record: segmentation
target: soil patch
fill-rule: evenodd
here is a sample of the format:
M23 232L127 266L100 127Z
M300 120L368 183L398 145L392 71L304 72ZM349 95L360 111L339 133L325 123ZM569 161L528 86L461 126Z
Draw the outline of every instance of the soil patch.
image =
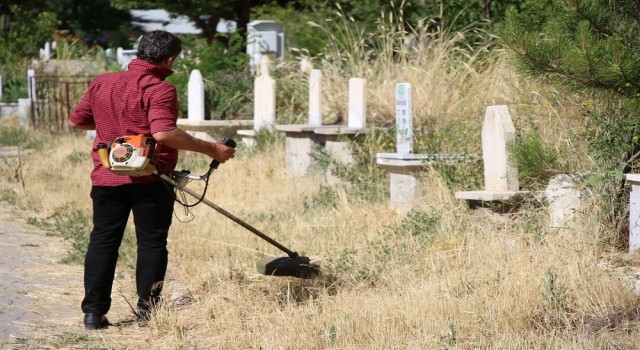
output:
M29 348L34 345L30 339L35 339L44 334L63 333L70 329L81 328L81 313L79 305L82 295L82 266L59 264L60 260L69 248L65 241L57 237L47 236L45 232L26 223L26 214L15 209L4 203L0 203L0 277L0 345L2 349Z

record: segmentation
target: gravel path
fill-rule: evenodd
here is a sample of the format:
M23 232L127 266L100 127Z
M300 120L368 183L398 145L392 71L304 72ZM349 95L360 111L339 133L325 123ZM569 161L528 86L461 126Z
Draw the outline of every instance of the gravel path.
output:
M1 349L33 348L33 340L44 334L49 334L77 329L81 329L81 312L78 305L82 286L82 266L62 265L58 263L66 250L65 242L57 237L52 237L32 226L25 224L26 217L5 203L0 203L0 343Z

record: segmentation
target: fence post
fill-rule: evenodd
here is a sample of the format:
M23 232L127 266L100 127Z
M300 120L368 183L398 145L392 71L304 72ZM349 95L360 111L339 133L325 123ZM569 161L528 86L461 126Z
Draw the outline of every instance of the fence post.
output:
M36 76L35 70L29 68L27 72L28 84L28 96L30 102L28 106L31 109L27 115L29 118L29 125L36 128L35 114L35 110L37 102Z

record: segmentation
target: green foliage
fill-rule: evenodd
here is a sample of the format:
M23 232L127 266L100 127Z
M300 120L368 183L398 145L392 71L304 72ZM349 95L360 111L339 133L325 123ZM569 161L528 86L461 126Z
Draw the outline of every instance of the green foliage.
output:
M475 157L463 157L453 161L441 162L434 162L431 167L435 171L437 172L438 176L448 188L458 191L463 191L476 190L484 186L484 182L483 163L481 158Z
M275 20L282 24L285 35L285 46L295 54L300 53L300 54L314 57L320 55L323 51L328 43L329 38L325 36L319 36L317 29L307 24L310 22L321 23L326 19L334 16L332 9L333 4L314 1L300 1L297 5L291 2L282 7L269 3L257 6L252 9L252 17L258 19L266 19Z
M538 28L546 18L548 2L544 0L510 0L506 1L484 0L460 0L419 2L399 0L344 0L336 2L321 2L310 0L287 1L283 7L270 1L252 8L252 17L277 20L284 25L286 47L291 48L294 55L321 56L332 43L332 37L340 37L341 33L335 29L330 29L331 35L326 35L316 27L307 25L310 21L326 29L327 20L342 18L353 23L355 32L372 33L380 23L380 17L401 17L407 26L421 22L429 22L429 30L434 31L446 30L451 32L466 31L470 28L484 27L489 30L493 24L502 21L507 6L514 6L522 12L527 24Z
M27 223L50 231L52 235L61 237L67 240L71 241L71 250L62 258L61 262L79 264L83 262L89 240L89 233L91 230L91 218L90 214L80 209L75 208L73 204L59 208L48 218L41 220L33 218L29 218Z
M28 95L28 85L26 73L30 63L30 59L18 59L12 64L8 63L2 63L3 59L3 53L0 51L0 76L2 76L3 92L1 102L17 102L19 98L26 98ZM7 57L7 62L10 60Z
M70 249L67 253L61 260L62 263L73 264L82 264L84 261L89 241L92 224L91 214L85 210L79 209L72 202L55 210L53 214L44 219L28 218L27 223L49 231L51 235L63 238L71 243ZM136 253L135 246L135 239L130 231L125 232L122 244L119 251L120 257L120 263L132 270L135 268Z
M174 84L179 92L179 97L182 115L187 115L187 97L189 76L194 69L198 69L202 75L205 87L205 101L206 117L210 119L235 119L252 115L253 101L252 97L253 85L253 78L248 69L248 62L249 58L243 51L244 40L238 33L229 36L229 46L227 47L215 42L210 45L203 39L187 36L181 37L186 56L178 60L174 66L174 74L166 80Z
M588 151L594 161L597 168L604 169L618 169L623 158L628 159L640 151L640 121L638 114L639 108L633 103L611 102L604 101L596 106L584 106L583 111L587 126L582 135L588 142ZM640 171L637 161L629 163L630 171Z
M1 14L4 20L8 20L7 29L0 31L0 59L0 66L14 62L26 57L36 57L42 44L52 35L59 23L59 21L54 13L50 12L38 12L38 10L16 5L10 5L8 14Z
M46 136L38 133L28 132L16 122L12 121L8 121L5 123L0 124L0 146L12 146L19 147L22 149L29 149L38 150L43 148L45 144L43 138Z
M338 203L339 199L335 189L329 186L324 185L320 185L319 191L314 196L309 199L305 199L303 205L306 212L312 209L323 209L328 208L333 209L337 208Z
M607 101L597 106L585 107L584 114L586 121L586 126L582 135L588 142L587 150L594 162L595 172L591 173L584 181L584 185L599 198L599 204L603 213L602 221L612 228L598 239L605 245L621 249L626 249L628 243L629 203L629 187L625 186L624 173L640 173L640 121L637 117L637 108L634 101L620 102Z
M0 146L19 146L24 144L26 139L27 139L28 135L24 129L18 126L8 126L0 128Z
M614 92L624 98L636 98L640 93L640 62L637 58L636 51L640 29L634 1L598 2L587 0L564 1L555 0L552 12L541 33L532 33L523 25L522 20L515 8L510 8L507 13L505 23L499 27L499 33L503 41L516 55L517 63L525 73L535 76L545 76L560 84L574 88Z
M178 1L154 0L110 0L111 5L118 9L153 9L162 8L174 15L184 15L194 22L196 26L202 30L202 34L210 44L216 36L216 29L219 19L233 20L237 22L239 31L244 32L249 19L249 15L252 1L233 2L229 1L189 0Z
M395 235L406 236L410 236L416 238L423 244L431 244L435 240L440 222L440 217L431 213L416 211L415 210L408 213L397 226L387 228L388 232Z
M319 166L326 171L330 171L333 176L343 181L347 188L351 198L357 201L368 202L377 202L387 198L388 190L388 181L386 172L381 168L376 165L376 155L379 151L379 144L389 143L388 139L394 135L388 130L371 128L368 133L351 137L342 136L340 140L348 144L351 150L352 162L347 164L337 161L329 154L324 151L319 151L312 154L312 156Z
M271 74L276 81L276 107L278 124L303 124L307 122L308 118L308 98L309 94L308 83L308 73L301 72L298 64L282 64Z
M256 153L271 152L274 147L279 144L284 144L284 134L279 132L271 132L263 130L258 132L257 132L254 138L255 142L255 146L253 147L252 152Z
M566 308L566 301L564 296L564 292L561 287L558 281L558 275L549 268L545 272L545 278L543 281L543 290L542 294L543 298L555 307L562 309Z
M593 98L592 104L585 107L586 139L588 143L587 151L594 161L594 168L599 172L590 178L591 186L598 197L601 208L606 214L603 220L615 232L609 237L605 237L606 243L621 248L622 237L627 236L625 221L628 214L626 206L628 194L623 185L622 174L637 168L632 161L621 164L622 158L633 159L632 154L638 151L638 126L637 117L640 112L640 63L637 52L640 35L640 24L637 1L627 0L611 2L584 0L555 0L550 7L548 18L541 30L531 32L516 8L509 8L505 21L498 31L504 43L514 52L517 65L525 74L545 78L553 83L590 94Z
M84 163L91 159L91 155L90 152L76 150L66 157L66 161L70 163L68 164L76 165Z
M533 189L546 188L549 181L553 176L561 172L557 151L552 147L546 144L538 133L533 132L523 135L519 135L514 142L507 143L507 148L509 156L508 161L518 169L519 180L521 188Z
M2 102L17 102L18 98L27 97L27 84L26 71L32 58L38 56L40 46L49 38L59 23L54 13L48 12L41 12L16 5L10 5L5 13L0 12L0 27L4 24L5 28L0 28L0 74L3 82L3 91Z
M230 69L213 73L205 82L206 89L205 92L206 106L208 107L211 119L229 120L230 119L251 119L253 115L253 89L254 77L246 70L236 70Z

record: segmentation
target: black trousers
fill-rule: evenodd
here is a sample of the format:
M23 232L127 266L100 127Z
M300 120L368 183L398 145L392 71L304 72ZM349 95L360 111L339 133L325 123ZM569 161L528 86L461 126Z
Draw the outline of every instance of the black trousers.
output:
M168 184L161 181L148 184L135 184L111 187L93 186L91 192L93 204L93 225L85 261L84 279L85 295L81 307L84 313L100 313L105 314L110 310L112 286L121 243L129 216L132 211L137 243L136 284L138 299L137 304L138 308L148 308L159 301L168 261L167 241L168 231L172 221L174 197L173 191Z

